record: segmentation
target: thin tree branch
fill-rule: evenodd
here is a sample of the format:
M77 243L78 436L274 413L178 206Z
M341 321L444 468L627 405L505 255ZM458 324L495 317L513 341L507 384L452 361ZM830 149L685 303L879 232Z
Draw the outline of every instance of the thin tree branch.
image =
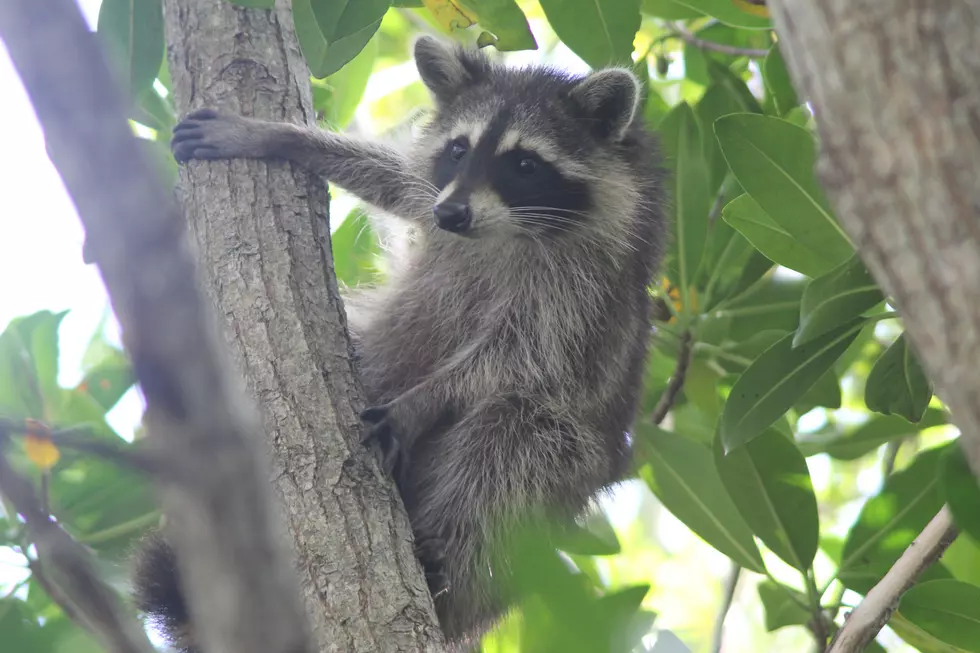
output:
M73 199L87 233L90 249L106 284L135 373L147 402L145 417L148 447L168 451L180 484L157 478L163 508L173 517L169 530L198 638L211 653L313 653L314 648L300 600L298 586L271 497L270 476L253 407L244 403L238 381L230 374L210 310L198 286L195 262L185 241L183 223L172 197L160 183L152 160L137 141L127 123L128 106L108 68L94 34L89 31L74 0L33 0L0 4L0 32L45 132L48 152ZM39 522L39 550L43 543L52 556L70 556L45 522Z
M697 36L680 23L672 23L671 28L680 39L700 49L735 56L744 56L754 58L763 58L768 55L768 50L751 48L745 48L723 44L708 40L702 39Z
M921 573L937 561L957 536L958 532L954 525L949 508L945 505L929 523L877 585L870 590L860 604L846 616L845 624L836 634L828 649L828 653L857 653L865 648L887 622L896 608L903 593L909 589Z
M693 338L690 331L685 331L682 335L678 355L676 368L664 392L661 396L650 418L653 424L659 425L663 420L673 405L684 384L686 374L692 358L692 348Z
M715 622L713 634L711 651L714 653L721 653L722 649L725 621L734 599L736 589L740 575L741 567L736 563L732 562L730 571L725 583L724 593Z
M29 563L33 576L67 616L89 631L112 653L153 653L154 649L138 621L127 615L114 591L99 578L94 559L88 550L69 536L45 511L30 482L10 466L4 454L5 446L9 440L9 432L0 426L0 491L11 503L24 520L28 538L36 546L37 558Z

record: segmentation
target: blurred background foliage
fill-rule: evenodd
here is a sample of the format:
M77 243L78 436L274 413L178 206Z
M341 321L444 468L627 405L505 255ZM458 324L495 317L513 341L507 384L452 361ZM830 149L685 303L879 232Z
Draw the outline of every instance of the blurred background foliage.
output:
M674 232L664 276L653 289L665 311L653 334L640 415L632 434L637 459L631 478L605 495L577 529L560 534L560 554L529 533L515 556L526 598L521 608L483 641L484 653L564 651L746 652L817 651L871 587L947 501L964 533L916 585L870 650L940 652L980 650L980 494L953 442L958 435L906 342L898 315L862 265L813 176L817 134L808 105L794 91L765 10L746 0L292 0L297 37L313 74L311 86L318 119L325 128L372 135L397 134L430 101L410 59L410 41L420 33L441 34L486 47L512 65L545 62L580 72L610 64L631 66L644 83L643 118L659 133L671 176L669 210ZM59 368L59 331L65 312L42 311L10 321L0 337L0 416L63 427L84 425L92 438L127 441L108 423L139 422L139 401L119 402L137 392L111 314L92 337L78 368ZM71 534L97 552L106 576L120 592L126 592L126 556L135 539L160 519L145 479L114 464L23 437L11 439L3 455L32 478L50 511ZM97 32L134 101L133 125L172 184L177 170L167 146L176 117L169 91L159 0L102 0ZM14 512L6 502L0 512L0 649L20 653L96 653L97 645L65 618L46 592L47 579ZM332 188L331 223L337 278L347 287L377 281L387 273L378 256L386 244L353 198ZM245 7L268 7L272 0L236 0Z

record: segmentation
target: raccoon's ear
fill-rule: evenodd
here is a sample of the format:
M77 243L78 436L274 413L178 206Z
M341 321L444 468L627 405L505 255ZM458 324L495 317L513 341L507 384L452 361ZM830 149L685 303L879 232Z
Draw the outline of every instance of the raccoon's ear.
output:
M419 74L423 82L433 95L437 103L448 103L467 87L483 80L490 73L490 63L482 53L468 51L454 44L444 43L432 36L422 36L417 39L414 46L414 56Z
M587 76L572 89L571 96L585 112L599 137L620 141L633 119L640 99L641 91L639 82L632 72L624 68L610 68L597 71Z

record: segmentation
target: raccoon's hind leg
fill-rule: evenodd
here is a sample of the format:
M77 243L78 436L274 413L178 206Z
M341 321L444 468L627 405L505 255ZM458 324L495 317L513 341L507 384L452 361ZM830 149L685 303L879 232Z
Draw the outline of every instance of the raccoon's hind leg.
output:
M586 507L594 492L606 484L611 476L612 462L600 435L574 419L567 411L550 408L547 400L536 400L514 395L489 399L476 406L436 442L420 441L413 461L412 482L406 489L406 502L418 540L433 538L446 541L445 569L449 590L435 598L440 623L451 640L489 628L501 617L514 599L507 555L516 527L545 516L564 519L577 514Z

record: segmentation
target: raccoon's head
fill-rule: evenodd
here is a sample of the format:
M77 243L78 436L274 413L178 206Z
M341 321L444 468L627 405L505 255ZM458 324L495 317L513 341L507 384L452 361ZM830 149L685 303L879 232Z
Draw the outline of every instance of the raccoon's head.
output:
M445 44L431 37L422 37L415 44L415 60L422 80L433 96L436 111L433 119L423 132L419 145L426 171L419 170L438 192L433 209L433 222L441 229L467 236L528 236L605 233L622 242L642 197L635 176L644 176L644 159L653 157L636 114L640 96L639 82L628 69L602 69L580 78L548 67L508 68L491 61L479 52Z

